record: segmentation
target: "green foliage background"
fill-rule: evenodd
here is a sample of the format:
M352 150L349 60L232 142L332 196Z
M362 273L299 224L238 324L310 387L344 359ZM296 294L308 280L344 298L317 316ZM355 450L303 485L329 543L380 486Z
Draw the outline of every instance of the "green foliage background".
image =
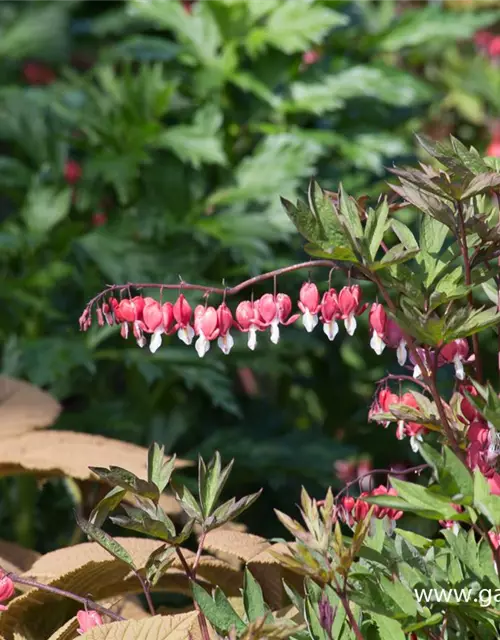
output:
M296 501L301 483L317 494L336 482L334 460L369 454L377 466L408 459L408 446L396 443L394 435L366 422L367 409L377 381L393 363L392 353L378 359L370 350L365 319L354 337L329 344L319 331L310 337L298 326L286 330L278 347L266 344L264 336L253 354L240 338L228 359L214 349L202 360L174 337L154 355L120 338L112 327L79 334L77 320L86 302L108 283L193 281L220 287L305 258L301 244L280 205L279 195L293 199L314 175L325 188L336 189L340 180L351 193L376 198L385 187L386 167L415 160L414 133L423 130L438 136L453 132L466 142L487 146L486 121L498 111L499 70L476 51L471 39L475 31L496 24L500 13L494 5L459 7L430 3L311 0L202 0L193 4L191 13L177 0L121 2L1 2L0 7L0 274L2 373L26 378L56 395L65 409L55 428L98 433L146 445L155 439L185 459L220 451L225 459L236 457L230 494L250 493L264 485L264 494L248 516L254 532L272 536L277 530L271 507L287 512ZM0 507L0 535L43 550L67 543L73 526L68 497L61 482L49 482L41 488L27 478L1 482L4 498ZM54 70L54 82L34 85L26 80L30 63ZM69 158L82 164L82 178L74 187L65 182L64 167ZM278 287L296 299L305 273L281 279ZM258 386L254 396L243 382L250 374ZM316 50L319 59L310 65L303 55ZM317 275L318 285L326 286L328 273ZM255 290L255 296L270 290L264 286Z

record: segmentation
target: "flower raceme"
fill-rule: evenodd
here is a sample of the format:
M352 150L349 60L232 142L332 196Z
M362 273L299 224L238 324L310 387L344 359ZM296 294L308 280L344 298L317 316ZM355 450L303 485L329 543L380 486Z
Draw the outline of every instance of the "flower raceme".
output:
M378 519L387 517L391 520L397 520L402 517L403 512L392 508L378 506L369 504L362 498L387 495L392 496L397 496L397 491L393 488L388 488L382 485L369 492L362 492L357 499L347 496L343 498L338 512L340 519L350 526L365 519L371 508L373 507L372 516Z
M97 612L93 610L86 611L84 610L79 610L76 615L79 626L77 630L78 634L82 635L91 629L98 626L102 625L103 621L101 615Z
M396 405L401 405L415 409L419 409L418 403L415 397L411 392L407 392L400 396L392 392L387 388L381 389L370 410L371 415L381 412L387 414L391 414L391 406ZM401 440L406 436L410 438L410 444L413 451L418 451L418 443L423 439L422 437L427 431L423 425L418 423L395 418L397 422L396 437ZM387 420L383 423L385 428L390 424L391 420Z

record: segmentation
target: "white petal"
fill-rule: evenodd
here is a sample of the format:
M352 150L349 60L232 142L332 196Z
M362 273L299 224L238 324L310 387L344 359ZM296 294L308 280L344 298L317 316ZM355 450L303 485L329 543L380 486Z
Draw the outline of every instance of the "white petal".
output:
M278 344L280 336L279 326L279 322L278 320L271 322L270 339L273 344Z
M452 526L452 530L455 535L458 536L460 529L460 525L458 521L455 521Z
M159 328L154 331L151 338L150 343L150 349L151 353L155 353L161 345L162 344L162 340L163 328Z
M105 314L104 315L105 319L108 325L111 326L114 324L114 319L113 314L109 313Z
M323 324L323 330L326 335L329 339L331 341L333 341L336 336L337 335L339 330L337 322L334 320L331 321Z
M460 381L464 380L465 376L465 372L464 370L463 363L458 354L457 354L454 359L454 363L456 376Z
M406 343L404 340L401 340L398 346L397 351L397 359L400 366L404 366L406 362L407 358L407 354Z
M217 341L219 347L225 355L229 354L234 344L234 340L229 332L224 336L220 336Z
M392 535L397 525L397 521L386 517L386 518L383 519L384 527L385 531L388 536Z
M377 355L381 355L384 350L386 346L381 337L376 331L374 331L371 338L370 343L371 348L374 350Z
M413 452L417 453L419 450L419 440L417 437L413 436L411 436L410 439L410 445Z
M312 314L307 308L303 315L302 319L304 327L307 332L312 332L316 326L318 322L318 318L317 314Z
M187 346L191 345L194 335L194 331L193 326L189 325L187 326L179 329L177 334L180 340L186 344Z
M141 335L136 341L139 347L142 348L146 345L146 337L145 339L144 335Z
M403 420L399 420L397 424L396 435L397 439L401 440L403 439L405 435L404 430L404 422Z
M257 333L256 327L252 325L249 329L248 334L248 346L251 350L255 350L257 343Z
M357 322L355 317L354 314L350 314L344 321L344 323L347 333L351 336L353 335L355 331L357 326Z
M418 378L421 377L422 373L420 367L417 365L415 365L413 372L413 376L414 378Z
M195 344L195 348L200 358L203 358L204 356L208 351L210 347L210 343L202 333L201 333Z

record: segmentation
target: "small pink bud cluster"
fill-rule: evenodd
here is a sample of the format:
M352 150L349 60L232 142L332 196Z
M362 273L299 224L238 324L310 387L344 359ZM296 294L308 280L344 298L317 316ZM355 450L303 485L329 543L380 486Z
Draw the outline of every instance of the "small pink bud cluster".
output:
M81 635L93 628L102 625L103 621L101 615L97 612L93 610L79 610L76 615L79 626L77 633Z
M393 488L388 488L381 485L369 492L362 492L356 500L350 496L344 497L338 510L338 514L339 518L351 527L355 524L365 519L369 511L373 506L373 517L380 519L387 517L392 521L402 518L403 512L396 509L370 504L363 499L367 497L388 495L389 496L397 496L397 491Z
M400 396L392 392L387 388L381 389L370 410L369 417L378 413L391 414L391 405L404 405L409 408L420 409L415 397L411 392L407 392ZM406 436L410 438L410 444L414 452L418 451L418 444L427 431L423 425L415 422L394 418L397 422L396 437L401 440ZM385 428L392 422L388 420L383 423Z
M2 572L0 572L0 603L10 599L13 595L15 591L14 583L10 577ZM7 608L7 606L0 604L0 611L5 611Z

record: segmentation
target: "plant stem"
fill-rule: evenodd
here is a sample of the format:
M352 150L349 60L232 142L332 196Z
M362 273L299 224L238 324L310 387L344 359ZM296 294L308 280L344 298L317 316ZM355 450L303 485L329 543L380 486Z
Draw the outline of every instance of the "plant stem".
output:
M389 374L379 380L378 383L379 384L386 381L393 380L399 381L404 380L411 382L423 388L424 390L429 391L429 389L426 383L413 377L408 375L393 374Z
M457 206L458 219L459 223L459 234L458 243L459 243L464 263L465 277L466 286L471 286L472 284L471 264L469 258L464 216L462 204L459 202ZM475 360L474 364L477 379L482 385L483 381L483 374L481 356L479 345L478 335L476 332L472 337L473 348L475 356ZM467 298L471 312L474 308L474 305L472 291L468 291Z
M192 568L190 568L180 548L176 546L175 549L177 555L183 567L187 577L191 581L196 581L196 574L197 558L199 563L198 552L197 554ZM198 615L198 620L202 637L202 640L211 640L206 619L198 604L193 597L193 603ZM201 557L201 550L202 546L200 543L198 549ZM204 542L204 535L203 540Z
M345 578L344 586L342 589L334 573L333 576L337 590L337 594L340 600L345 611L350 624L351 628L355 635L357 640L364 640L361 631L352 611L350 607L349 602L346 591L347 582L347 578Z
M137 289L143 289L192 290L204 292L206 294L216 294L226 296L234 295L245 289L275 277L299 270L321 267L352 272L352 268L332 260L320 259L299 263L264 273L246 280L233 287L219 288L209 286L187 283L181 280L180 282L175 284L151 283L131 283L110 285L96 296L89 301L86 307L89 311L92 306L97 303L105 296L116 291L123 291L133 287Z
M430 467L425 463L420 465L408 468L403 470L379 469L375 469L364 473L359 476L353 480L345 484L345 486L336 494L335 501L352 486L358 483L366 477L377 474L396 475L405 475L411 473L418 473Z
M31 579L22 577L12 572L7 572L0 567L0 571L8 577L15 583L23 584L29 586L57 595L71 599L84 605L104 615L106 615L116 621L124 621L125 618L89 599L59 588L44 584Z
M144 593L148 606L150 612L152 616L156 616L156 612L152 601L151 594L151 588L150 584L148 580L143 578L139 571L134 571L134 573L138 579L140 583Z

